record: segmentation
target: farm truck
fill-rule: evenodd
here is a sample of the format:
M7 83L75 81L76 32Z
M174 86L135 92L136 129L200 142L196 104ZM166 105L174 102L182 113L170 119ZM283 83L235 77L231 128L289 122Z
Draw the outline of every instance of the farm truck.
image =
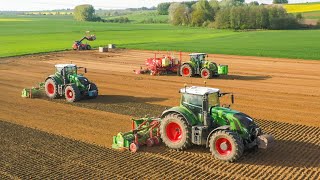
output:
M238 111L230 109L230 105L220 105L220 97L231 93L221 93L219 89L204 87L191 86L193 87L186 87L180 90L181 96L180 106L174 107L163 112L161 116L162 120L160 124L160 134L164 144L170 148L180 150L188 149L192 144L199 145L203 145L210 148L212 155L217 159L230 162L236 161L237 159L241 157L245 149L260 148L267 148L272 144L273 138L271 135L263 134L261 130L251 117ZM234 101L234 97L232 93L231 98L232 104Z
M182 64L179 71L180 75L186 77L192 77L196 75L200 75L203 78L209 79L213 77L217 77L221 75L227 75L228 73L228 66L226 65L217 65L216 63L205 60L208 54L204 53L191 53L193 54L189 54L190 58L190 61Z
M86 43L87 44L84 44L81 42L85 40L92 41L96 40L96 36L94 35L89 35L89 33L91 32L87 31L85 36L81 39L77 41L76 40L72 46L73 50L90 50L91 48L91 46L90 45Z
M60 96L64 96L68 102L72 102L79 101L82 97L96 98L98 95L98 89L96 85L88 80L88 79L81 74L78 74L78 69L82 68L84 67L78 67L74 64L56 64L55 67L55 74L48 76L45 82L44 86L46 95L50 98L54 99ZM83 72L87 73L87 69L85 67Z

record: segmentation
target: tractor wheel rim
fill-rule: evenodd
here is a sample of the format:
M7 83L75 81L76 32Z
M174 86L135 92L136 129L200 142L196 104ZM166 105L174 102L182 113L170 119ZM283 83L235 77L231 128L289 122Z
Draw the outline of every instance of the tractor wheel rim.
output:
M154 143L153 139L149 138L146 143L147 143L147 146L150 147L154 145Z
M47 86L47 92L50 94L54 94L54 85L51 83L50 82Z
M169 140L173 142L177 142L181 140L182 138L182 129L180 125L174 122L169 123L166 127L166 134Z
M217 151L220 155L225 156L229 155L230 154L232 150L232 146L230 141L228 139L224 138L220 138L216 140L215 145Z
M130 143L130 151L132 152L136 152L137 151L137 147L136 144L132 143L131 145Z
M183 68L183 75L187 76L188 74L189 76L190 70L188 68Z
M202 75L205 77L208 76L208 72L207 71L203 71Z
M72 90L68 89L66 93L68 99L69 97L69 99L73 98L73 94Z

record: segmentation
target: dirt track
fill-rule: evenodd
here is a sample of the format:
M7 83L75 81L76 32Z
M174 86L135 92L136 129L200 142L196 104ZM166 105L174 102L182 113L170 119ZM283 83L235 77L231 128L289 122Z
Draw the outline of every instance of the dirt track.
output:
M106 148L99 148L98 154L102 152L110 154L102 159L92 158L97 166L106 167L113 165L124 169L139 165L133 161L150 162L149 174L156 171L154 178L163 176L163 172L169 172L172 177L189 177L193 176L206 178L211 177L219 178L285 178L289 179L320 178L319 158L320 138L320 62L265 58L216 55L214 59L217 63L229 65L231 74L227 77L208 80L206 85L219 88L226 92L234 92L236 97L236 103L233 108L244 112L256 118L267 119L258 121L265 131L275 135L277 139L277 144L276 148L266 152L262 151L255 154L248 154L239 162L235 164L222 163L212 159L207 149L199 148L194 148L186 152L177 152L169 150L161 146L157 149L146 149L140 154L121 153L110 150L111 136L120 131L125 131L129 129L131 116L139 117L146 114L159 115L165 107L177 105L179 100L178 90L186 83L190 85L203 85L203 78L186 78L171 76L160 76L138 75L133 74L132 70L137 69L142 65L145 58L154 56L150 51L133 51L121 50L116 52L101 54L93 51L89 52L65 52L12 58L0 59L0 119L10 122L8 126L14 123L85 142L83 152L90 151L91 145L85 143L101 145ZM41 99L23 99L19 96L23 87L27 87L43 80L53 71L53 65L57 63L69 63L69 61L88 68L89 72L86 76L98 85L101 96L95 100L87 100L71 105L61 100L50 101L45 98ZM29 148L30 144L25 145L18 135L13 141L9 131L1 136L1 140L8 143L8 147L17 148L12 157L20 156L23 151L18 148ZM8 175L23 177L15 172L4 169L4 165L0 163L0 177ZM116 176L113 172L106 170L98 172L111 177ZM120 164L104 162L118 156ZM49 144L54 135L49 135L44 141ZM133 164L123 165L125 159L131 159ZM28 156L38 149L38 145L34 145ZM174 167L179 167L180 172L170 172ZM124 177L132 178L134 174L125 173ZM93 170L87 166L80 166L89 172ZM69 139L65 144L74 143ZM2 122L0 127L4 127L6 123ZM64 152L73 152L72 148ZM230 99L224 99L227 104ZM82 154L78 158L82 161ZM55 158L63 158L63 155Z

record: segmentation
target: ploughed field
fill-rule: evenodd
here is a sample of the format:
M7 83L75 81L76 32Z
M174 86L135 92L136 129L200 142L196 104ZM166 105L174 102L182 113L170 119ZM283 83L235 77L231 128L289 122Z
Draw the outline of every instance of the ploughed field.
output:
M103 178L169 178L230 179L320 179L320 62L283 59L218 55L209 55L209 59L213 60L219 64L229 64L230 76L207 80L207 86L219 88L225 92L235 92L235 103L232 107L253 117L266 133L274 135L277 144L268 151L248 152L236 163L225 163L212 158L208 149L201 147L194 147L186 151L176 151L168 149L164 145L143 149L136 154L111 150L112 138L116 133L130 130L132 117L138 117L146 115L159 116L165 108L178 105L180 97L178 91L185 85L204 85L204 79L177 77L173 75L163 76L135 75L132 71L143 65L146 58L155 56L152 51L119 50L115 52L101 53L94 51L85 51L81 52L71 51L0 59L0 164L0 179L56 178L83 179L98 177ZM54 71L54 64L71 62L88 68L87 77L98 85L100 97L93 100L85 100L72 104L66 103L64 99L50 100L45 97L33 99L24 99L20 97L22 88L34 86L43 80ZM223 98L221 103L230 104L229 98ZM183 60L187 61L187 53L183 53Z

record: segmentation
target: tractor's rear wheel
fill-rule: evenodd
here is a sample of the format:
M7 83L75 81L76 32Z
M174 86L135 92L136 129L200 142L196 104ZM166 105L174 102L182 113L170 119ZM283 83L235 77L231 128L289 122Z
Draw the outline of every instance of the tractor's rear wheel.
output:
M191 77L194 76L194 71L191 65L189 64L185 64L181 66L180 71L181 76L187 77Z
M50 78L46 80L45 85L45 91L47 96L52 99L56 98L58 95L58 85L54 78Z
M227 130L225 131L218 131L213 134L210 138L209 142L210 150L212 154L216 159L230 162L234 162L242 156L244 149L244 145L240 136L236 133L232 131Z
M207 79L213 78L212 77L212 71L208 70L210 69L204 68L201 70L201 77Z
M65 97L68 102L75 102L80 100L81 99L81 95L80 91L76 85L74 84L70 85L68 85L65 89Z
M188 148L191 144L191 128L187 123L186 119L181 115L176 113L172 113L165 116L165 117L162 121L160 127L160 133L162 140L167 147L174 149L183 150Z

